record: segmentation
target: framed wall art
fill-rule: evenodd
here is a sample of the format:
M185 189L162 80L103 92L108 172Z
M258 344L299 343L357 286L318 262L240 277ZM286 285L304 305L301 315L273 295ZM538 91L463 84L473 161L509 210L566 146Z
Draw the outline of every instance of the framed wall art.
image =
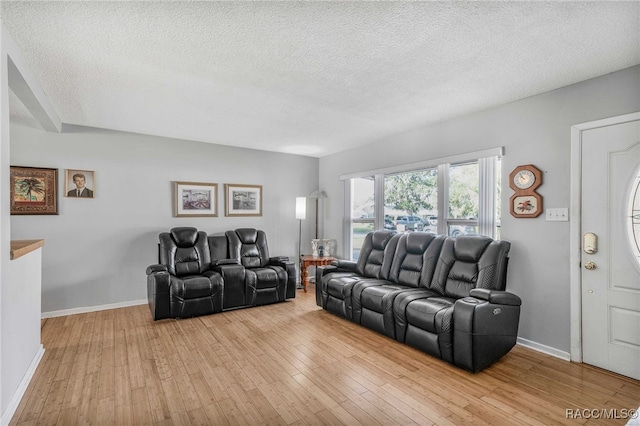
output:
M15 215L58 215L58 210L57 196L58 188L58 170L50 168L42 168L10 166L10 214Z
M94 198L95 190L95 172L87 170L67 169L65 171L65 196L75 198Z
M262 185L229 184L225 184L225 216L262 216Z
M187 182L180 182L176 181L174 184L174 217L217 217L217 183Z

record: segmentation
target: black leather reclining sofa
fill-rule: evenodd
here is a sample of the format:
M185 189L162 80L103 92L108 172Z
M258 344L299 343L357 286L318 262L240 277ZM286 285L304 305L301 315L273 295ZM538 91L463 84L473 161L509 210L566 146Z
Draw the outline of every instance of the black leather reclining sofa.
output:
M149 306L154 320L169 318L183 318L210 314L232 309L281 302L296 296L296 264L285 257L270 257L265 232L251 228L245 228L227 231L222 235L209 236L204 232L191 227L178 227L159 235L159 263L147 268L147 289Z
M357 262L341 261L316 269L316 304L335 314L426 352L447 362L473 372L479 371L495 362L507 353L516 343L521 301L518 296L505 291L508 256L510 243L480 236L459 236L455 238L420 232L400 234L390 231L373 231L366 236Z

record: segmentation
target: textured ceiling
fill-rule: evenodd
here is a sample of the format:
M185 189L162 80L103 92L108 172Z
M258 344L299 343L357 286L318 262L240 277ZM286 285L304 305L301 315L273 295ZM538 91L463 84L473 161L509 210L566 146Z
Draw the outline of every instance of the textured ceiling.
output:
M320 157L371 142L381 137L535 95L640 63L640 2L164 2L2 2L1 19L21 49L30 68L64 123Z

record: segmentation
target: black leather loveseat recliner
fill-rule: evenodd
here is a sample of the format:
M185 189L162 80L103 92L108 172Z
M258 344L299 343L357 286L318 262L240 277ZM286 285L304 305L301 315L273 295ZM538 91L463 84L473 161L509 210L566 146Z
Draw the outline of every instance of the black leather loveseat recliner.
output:
M222 278L218 272L210 270L210 254L207 236L205 232L198 231L194 228L174 228L168 233L160 234L159 264L147 267L148 282L149 304L154 319L174 317L189 317L222 311L223 283Z
M252 304L260 305L285 301L288 282L291 278L291 288L295 290L295 283L296 275L294 270L292 274L287 274L286 263L289 259L284 260L277 257L270 259L266 236L263 231L249 228L243 228L225 232L229 246L229 257L236 260L245 268L246 280L254 284L255 290L255 299Z
M245 228L228 231L223 235L209 236L204 232L191 227L178 227L159 235L159 263L147 268L147 289L149 306L154 320L190 317L215 313L226 310L281 302L296 296L296 265L285 257L270 258L265 232L251 228Z
M330 266L316 268L316 302L326 310L465 369L476 372L495 362L507 353L516 343L521 301L518 296L505 291L507 266L510 243L479 236L461 236L454 238L419 232L398 235L390 231L374 231L365 238L358 262L339 261Z

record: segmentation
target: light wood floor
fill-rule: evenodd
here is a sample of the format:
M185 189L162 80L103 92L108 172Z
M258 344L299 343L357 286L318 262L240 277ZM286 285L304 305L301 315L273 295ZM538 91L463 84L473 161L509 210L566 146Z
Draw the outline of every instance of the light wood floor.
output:
M172 424L185 425L260 424L467 425L625 424L627 420L566 419L567 409L636 409L640 404L640 383L593 368L567 362L518 346L499 362L478 374L471 374L319 309L315 304L313 285L308 293L299 292L295 301L184 320L152 321L147 305L49 319L43 322L42 339L46 352L10 424L106 424L111 425Z

